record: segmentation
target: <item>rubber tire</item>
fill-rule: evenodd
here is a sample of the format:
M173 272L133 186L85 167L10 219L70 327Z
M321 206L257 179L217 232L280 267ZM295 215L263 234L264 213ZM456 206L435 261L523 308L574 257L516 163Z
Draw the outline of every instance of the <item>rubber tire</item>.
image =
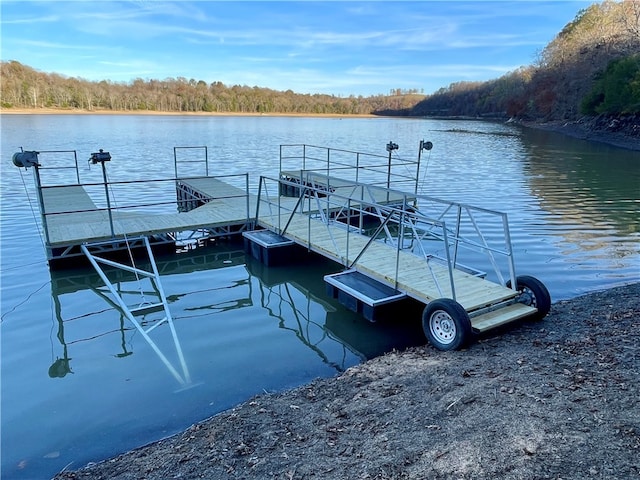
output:
M529 318L536 320L541 320L549 313L551 306L551 297L549 291L542 282L533 276L524 275L516 277L517 286L517 290L520 294L520 303L535 307L539 310ZM511 288L511 281L507 281L506 287Z
M425 308L422 315L422 324L424 333L429 342L436 348L443 351L456 350L464 347L469 343L473 335L471 323L469 316L465 309L457 302L451 299L443 298L430 302Z

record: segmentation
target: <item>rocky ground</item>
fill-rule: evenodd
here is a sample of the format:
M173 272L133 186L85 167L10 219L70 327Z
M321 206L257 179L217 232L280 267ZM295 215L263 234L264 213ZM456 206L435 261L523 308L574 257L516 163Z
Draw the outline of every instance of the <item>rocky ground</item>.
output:
M594 117L584 117L578 120L572 121L530 122L520 122L524 125L529 127L555 131L577 138L609 144L615 146L632 150L640 150L640 113L635 115L615 116L602 115Z
M55 480L88 479L312 479L621 479L640 478L640 283L556 303L544 321L520 323L480 339L464 351L440 352L428 346L388 354L352 368L336 378L317 380L290 392L262 395L194 426L178 435L76 471L60 472Z

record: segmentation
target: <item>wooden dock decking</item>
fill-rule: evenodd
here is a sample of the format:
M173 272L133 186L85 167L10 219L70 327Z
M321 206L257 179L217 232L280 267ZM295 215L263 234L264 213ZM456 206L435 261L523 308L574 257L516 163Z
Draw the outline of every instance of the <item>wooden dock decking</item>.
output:
M437 262L430 262L406 251L397 251L396 247L375 240L358 260L354 268L370 277L395 288L422 302L427 303L437 298L452 296L448 268ZM371 238L352 231L347 233L346 226L328 226L324 222L296 212L283 235L301 245L339 263L352 263ZM456 287L457 301L467 310L473 310L515 297L513 290L470 274L454 269L453 274ZM278 226L273 216L264 214L257 219L258 225L268 229L277 230ZM396 255L398 259L397 278L396 284Z
M187 212L150 214L112 209L113 230L112 234L108 211L97 207L83 187L78 185L50 187L42 189L49 244L52 248L112 239L116 237L150 235L235 225L244 225L248 223L256 202L255 196L248 196L245 191L214 178L207 177L190 179L186 182L202 193L206 200L205 204Z
M325 190L343 197L351 199L353 205L358 201L382 205L395 204L400 204L404 201L411 201L415 199L405 193L392 190L379 186L362 184L354 181L318 172L282 171L280 177L285 181L308 186L321 190Z

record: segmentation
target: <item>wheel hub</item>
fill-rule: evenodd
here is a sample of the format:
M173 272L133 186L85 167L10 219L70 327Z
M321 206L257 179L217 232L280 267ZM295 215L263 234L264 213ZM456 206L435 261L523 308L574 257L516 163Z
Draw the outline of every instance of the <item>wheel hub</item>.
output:
M444 344L452 343L456 336L456 325L452 318L445 312L441 311L437 311L432 315L430 324L431 332L435 338Z
M526 288L523 288L519 296L519 302L530 306L537 307L535 295L533 293L530 289L525 287Z

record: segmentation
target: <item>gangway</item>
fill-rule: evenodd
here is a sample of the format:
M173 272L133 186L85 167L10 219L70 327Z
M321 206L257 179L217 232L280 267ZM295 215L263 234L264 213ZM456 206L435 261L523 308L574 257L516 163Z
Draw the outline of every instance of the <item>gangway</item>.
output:
M326 184L316 185L317 171L305 176L303 171L301 181L293 181L282 178L261 177L258 196L256 224L342 265L343 271L325 277L330 292L344 300L346 305L364 312L378 304L389 304L409 296L425 305L422 317L423 329L430 342L442 350L457 349L467 344L473 335L525 317L542 318L549 312L550 298L545 286L533 277L516 275L507 217L504 213L373 185L351 181L343 188L327 189ZM485 256L491 273L462 264L463 249ZM285 201L279 192L297 190L299 194L296 203ZM380 202L380 198L394 198L395 202Z

